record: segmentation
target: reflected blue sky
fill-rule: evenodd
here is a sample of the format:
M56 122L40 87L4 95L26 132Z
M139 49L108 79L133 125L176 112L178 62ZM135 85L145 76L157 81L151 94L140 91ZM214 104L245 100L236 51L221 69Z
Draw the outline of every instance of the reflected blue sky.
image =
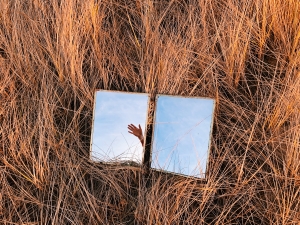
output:
M189 98L159 95L157 100L153 146L152 149L152 167L186 175L190 175L200 177L204 177L207 162L210 136L214 105L214 100L206 98Z
M128 124L132 124L136 125L141 124L144 133L146 121L148 102L148 94L135 94L123 92L103 91L97 91L95 97L96 98L95 103L93 129L92 137L91 156L92 159L98 161L132 160L141 163L143 156L143 148L138 138L129 133L127 128Z

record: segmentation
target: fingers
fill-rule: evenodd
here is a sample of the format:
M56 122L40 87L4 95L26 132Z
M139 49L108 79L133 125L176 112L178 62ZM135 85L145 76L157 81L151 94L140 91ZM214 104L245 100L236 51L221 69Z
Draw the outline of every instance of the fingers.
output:
M137 131L138 133L138 128L136 127L132 124L128 125L129 132L128 130L128 132L136 136L138 136Z
M128 127L135 128L137 128L135 125L131 124L129 125L128 126Z
M137 127L132 124L130 124L129 126L128 124L128 129L133 130L139 129Z
M140 125L139 123L138 129L135 125L131 124L129 125L128 126L129 131L130 129L130 133L135 134L133 135L138 136L142 135L142 130Z

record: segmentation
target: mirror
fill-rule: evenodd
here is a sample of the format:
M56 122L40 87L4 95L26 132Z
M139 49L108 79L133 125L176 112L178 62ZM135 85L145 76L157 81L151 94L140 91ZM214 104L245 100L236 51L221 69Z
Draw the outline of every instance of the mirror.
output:
M139 128L140 123L140 128L139 130L144 132L147 120L148 100L148 94L140 94L134 93L98 90L95 94L93 122L91 146L91 151L90 158L95 161L108 162L133 161L141 164L143 157L143 146L138 137L129 132L136 131L131 129ZM133 124L130 130L127 126Z
M205 178L206 169L209 153L210 141L212 126L214 107L215 103L213 99L205 98L199 98L193 97L189 98L178 96L157 95L156 100L156 106L154 130L154 137L152 147L152 167L158 169L176 173L189 176L193 176L201 178Z

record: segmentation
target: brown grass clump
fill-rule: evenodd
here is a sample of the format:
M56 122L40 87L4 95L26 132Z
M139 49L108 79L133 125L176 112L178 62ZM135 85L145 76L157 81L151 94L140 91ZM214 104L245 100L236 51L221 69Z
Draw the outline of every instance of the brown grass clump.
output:
M42 1L1 0L0 5L0 213L0 224L209 224L300 224L300 151L299 146L300 132L300 4L298 0L185 0L181 1L169 0L158 1L148 0L127 1L123 0L107 1L88 0ZM152 93L156 86L158 93L191 96L206 96L216 98L217 104L208 179L207 184L199 184L195 180L155 173L151 175L151 184L147 185L139 168L118 166L104 167L88 161L93 95L95 88Z

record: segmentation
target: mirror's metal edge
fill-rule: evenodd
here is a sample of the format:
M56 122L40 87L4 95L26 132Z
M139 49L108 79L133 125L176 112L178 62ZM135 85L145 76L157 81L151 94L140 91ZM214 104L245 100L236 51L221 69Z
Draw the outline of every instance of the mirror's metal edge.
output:
M90 143L89 159L93 161L92 158L92 150L93 140L94 124L95 117L96 105L96 100L97 90L94 90L94 97L93 108L93 112L92 125Z
M188 178L193 178L199 180L201 180L205 182L207 179L207 173L209 162L210 154L211 142L212 132L213 126L216 101L214 98L206 97L191 96L171 95L161 94L157 94L155 98L155 104L157 104L157 101L160 96L171 97L187 98L204 99L208 99L213 101L212 118L211 116L210 127L210 131L208 147L207 154L208 156L206 160L206 169L204 175L204 177L197 177L195 176L178 173L165 170L156 168L153 168L149 167L153 170L160 172L164 172L172 174L179 176L182 176ZM155 123L156 117L156 109L154 113L153 128L153 134L151 135L154 135ZM153 143L152 143L151 144L151 153L150 157L152 157L152 151ZM152 141L153 142L154 136L152 137ZM153 158L150 158L150 164L152 159Z
M213 100L213 104L212 115L210 123L210 132L209 137L208 150L207 154L208 154L206 162L205 179L207 179L208 172L209 170L209 166L211 151L211 146L213 130L214 119L215 115L216 101L215 99L211 99Z

